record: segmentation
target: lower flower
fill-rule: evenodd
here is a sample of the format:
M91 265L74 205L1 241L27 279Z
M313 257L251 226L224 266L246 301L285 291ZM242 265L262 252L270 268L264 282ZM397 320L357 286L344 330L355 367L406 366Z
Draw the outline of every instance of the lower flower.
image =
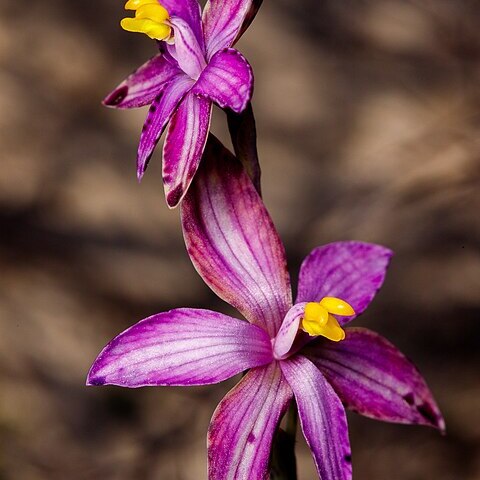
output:
M392 252L384 247L360 242L337 242L315 249L301 265L296 303L292 299L283 245L263 204L248 176L240 165L219 142L211 139L207 147L203 164L182 205L182 221L188 252L196 268L207 284L223 299L239 310L245 321L207 310L179 309L152 316L131 327L108 344L93 364L87 379L88 385L118 385L132 388L146 386L186 386L218 383L244 371L249 371L221 402L213 415L208 434L209 480L247 480L267 478L272 441L280 421L293 398L297 404L302 431L311 450L321 480L346 480L352 477L351 455L345 407L372 418L395 422L426 425L445 430L443 418L425 382L413 364L391 344L379 335L366 329L343 327L365 310L383 283Z

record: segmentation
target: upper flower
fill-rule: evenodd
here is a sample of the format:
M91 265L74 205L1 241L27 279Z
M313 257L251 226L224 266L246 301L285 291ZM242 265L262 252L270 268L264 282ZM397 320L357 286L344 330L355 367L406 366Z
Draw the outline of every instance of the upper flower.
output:
M195 0L128 0L124 8L135 12L134 17L123 18L121 26L128 31L143 33L159 42L160 52L121 83L104 101L105 105L118 108L133 108L151 104L141 135L137 159L137 176L142 177L155 148L164 130L168 127L163 153L163 178L168 205L173 208L182 200L198 167L202 155L210 125L212 102L236 112L243 111L251 99L253 88L253 72L247 61L237 50L230 48L249 22L258 5L253 0L209 0L201 16L200 4Z
M240 311L248 322L206 310L180 309L155 315L138 323L114 339L97 358L89 374L88 383L94 385L112 384L133 387L152 385L200 385L220 382L247 369L251 369L234 389L222 400L212 418L208 438L209 460L209 480L246 480L267 478L272 439L290 401L295 397L303 432L312 452L321 480L349 480L351 476L351 455L344 406L371 417L390 421L428 425L444 429L443 419L425 382L413 364L384 338L366 329L344 328L347 323L365 310L383 283L392 252L384 247L360 242L337 242L315 249L304 261L300 270L297 299L293 304L284 248L269 216L252 183L240 164L217 141L207 144L206 157L194 183L182 204L182 221L188 253L201 276L218 295Z

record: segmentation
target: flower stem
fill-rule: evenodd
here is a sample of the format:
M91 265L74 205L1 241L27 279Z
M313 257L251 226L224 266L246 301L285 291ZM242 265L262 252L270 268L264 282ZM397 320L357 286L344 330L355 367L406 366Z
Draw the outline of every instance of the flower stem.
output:
M293 441L295 441L297 429L298 421L298 412L296 402L292 401L288 410L286 420L286 433L291 437Z
M298 419L297 405L293 400L286 415L286 426L285 430L279 428L273 446L272 453L270 480L297 480L295 450L295 442Z
M229 129L235 154L244 166L254 185L258 193L261 195L261 185L260 181L261 173L258 156L257 146L256 123L251 103L249 103L244 111L239 114L229 110L227 112L227 117Z

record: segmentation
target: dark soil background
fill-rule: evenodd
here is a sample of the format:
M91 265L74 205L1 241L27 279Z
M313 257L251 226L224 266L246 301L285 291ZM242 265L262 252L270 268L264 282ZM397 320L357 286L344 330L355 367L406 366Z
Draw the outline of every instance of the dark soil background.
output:
M0 480L189 480L206 478L205 434L216 403L236 381L206 388L124 390L117 388L85 388L85 376L96 354L114 335L145 316L178 306L196 306L229 311L199 279L185 254L177 212L166 209L161 182L160 149L140 186L135 177L135 151L145 111L118 112L102 108L100 101L123 77L154 53L155 45L143 36L124 33L117 24L123 14L123 2L110 0L85 1L43 0L28 2L0 1ZM431 429L384 424L350 415L355 480L480 480L480 327L479 323L480 289L480 140L480 1L472 0L266 0L263 9L239 46L253 64L256 74L255 110L257 115L265 201L284 239L294 279L302 259L314 246L343 238L385 243L397 252L385 286L368 312L355 323L378 330L413 358L427 379L445 415L449 435L442 437ZM300 480L316 478L309 452L299 436ZM213 130L227 142L224 114L217 110Z

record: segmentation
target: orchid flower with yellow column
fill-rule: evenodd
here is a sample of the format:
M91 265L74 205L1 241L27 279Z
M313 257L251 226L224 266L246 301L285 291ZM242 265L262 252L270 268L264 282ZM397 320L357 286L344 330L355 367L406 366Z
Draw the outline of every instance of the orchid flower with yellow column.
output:
M300 270L297 299L293 301L283 244L263 203L242 165L216 140L208 143L202 165L181 206L183 231L188 253L199 274L216 294L238 310L243 320L208 310L182 308L154 315L134 325L109 343L94 362L87 379L88 385L117 385L129 388L148 386L192 386L218 383L247 370L246 374L218 405L208 431L208 480L264 480L268 478L272 441L289 404L295 399L303 433L311 450L320 480L347 480L352 478L351 453L345 407L378 420L430 426L444 431L443 418L424 380L414 365L388 341L378 334L363 328L350 328L345 326L366 309L383 283L393 252L383 246L355 241L337 242L317 248L306 257Z
M105 105L117 108L133 108L151 105L140 138L137 159L137 176L141 180L162 133L167 130L163 153L163 180L167 202L171 208L176 207L185 194L199 165L209 130L213 103L237 113L244 111L252 96L253 88L253 72L247 60L236 50L231 47L251 20L258 6L256 1L248 0L209 0L202 14L198 0L129 0L124 7L134 15L122 20L121 25L126 31L142 33L159 43L160 52L121 83L104 101Z

